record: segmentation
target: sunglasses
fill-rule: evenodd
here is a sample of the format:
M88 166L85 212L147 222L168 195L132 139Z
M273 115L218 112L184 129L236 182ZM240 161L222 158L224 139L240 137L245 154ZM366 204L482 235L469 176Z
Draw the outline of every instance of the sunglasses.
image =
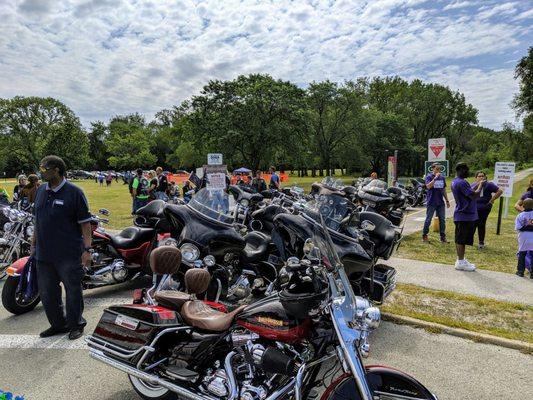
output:
M39 169L41 173L43 173L52 169L54 168L52 167L47 168L43 166L40 166Z

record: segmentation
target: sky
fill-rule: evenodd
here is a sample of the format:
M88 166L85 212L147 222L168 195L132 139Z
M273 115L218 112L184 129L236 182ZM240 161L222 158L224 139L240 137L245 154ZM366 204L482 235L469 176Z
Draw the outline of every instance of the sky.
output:
M514 75L514 66L533 44L533 0L502 1L482 0L459 0L281 1L212 0L207 1L167 0L0 0L0 99L18 95L52 97L62 101L75 111L85 126L96 120L108 121L113 115L140 112L150 119L159 110L171 107L199 92L210 79L232 79L242 74L267 73L276 78L292 81L302 87L313 81L330 80L341 82L363 76L392 75L440 83L462 92L479 111L479 124L498 130L505 121L516 122L514 111L508 106L519 87Z

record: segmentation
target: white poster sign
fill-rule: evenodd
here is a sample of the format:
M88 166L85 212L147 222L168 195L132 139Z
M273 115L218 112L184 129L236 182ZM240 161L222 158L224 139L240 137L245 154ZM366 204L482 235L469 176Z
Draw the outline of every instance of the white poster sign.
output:
M442 161L446 160L446 138L435 138L433 139L428 139L428 161Z
M206 166L206 172L207 180L206 185L207 189L212 190L226 190L226 165L218 165L216 166Z
M223 155L220 153L209 153L207 159L208 165L222 165L223 161Z
M503 190L502 197L512 197L513 188L515 171L515 162L496 162L495 165L494 182L499 188Z

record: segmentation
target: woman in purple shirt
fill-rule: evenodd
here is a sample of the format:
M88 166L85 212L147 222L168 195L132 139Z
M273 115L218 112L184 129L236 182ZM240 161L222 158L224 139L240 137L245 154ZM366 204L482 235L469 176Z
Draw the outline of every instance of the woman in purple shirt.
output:
M479 241L478 248L481 249L485 248L485 244L486 222L491 211L493 203L503 194L503 190L492 182L487 182L482 188L480 195L476 200L478 219L476 225ZM472 190L475 190L479 183L487 180L486 174L482 171L477 171L475 176L476 180L471 186Z
M526 191L517 202L515 205L515 209L520 212L524 211L523 202L527 199L533 199L533 179L532 177L529 181L529 185Z

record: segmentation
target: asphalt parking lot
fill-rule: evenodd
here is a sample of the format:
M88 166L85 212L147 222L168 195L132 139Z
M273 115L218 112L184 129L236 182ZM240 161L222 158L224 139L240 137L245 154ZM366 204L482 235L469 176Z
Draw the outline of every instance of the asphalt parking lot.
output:
M450 336L433 334L410 327L384 323L372 337L372 349L368 364L381 364L396 367L416 377L438 395L440 399L502 400L533 398L533 385L531 379L533 368L533 357L510 349L476 343ZM15 317L0 308L0 390L24 396L26 400L41 399L133 400L138 398L131 388L126 376L91 359L83 340L69 341L65 336L46 339L40 339L37 334L48 326L42 307L38 306L32 313ZM92 332L104 308L112 304L130 302L132 288L150 284L145 280L86 292L86 306L85 317L89 323L85 333Z

